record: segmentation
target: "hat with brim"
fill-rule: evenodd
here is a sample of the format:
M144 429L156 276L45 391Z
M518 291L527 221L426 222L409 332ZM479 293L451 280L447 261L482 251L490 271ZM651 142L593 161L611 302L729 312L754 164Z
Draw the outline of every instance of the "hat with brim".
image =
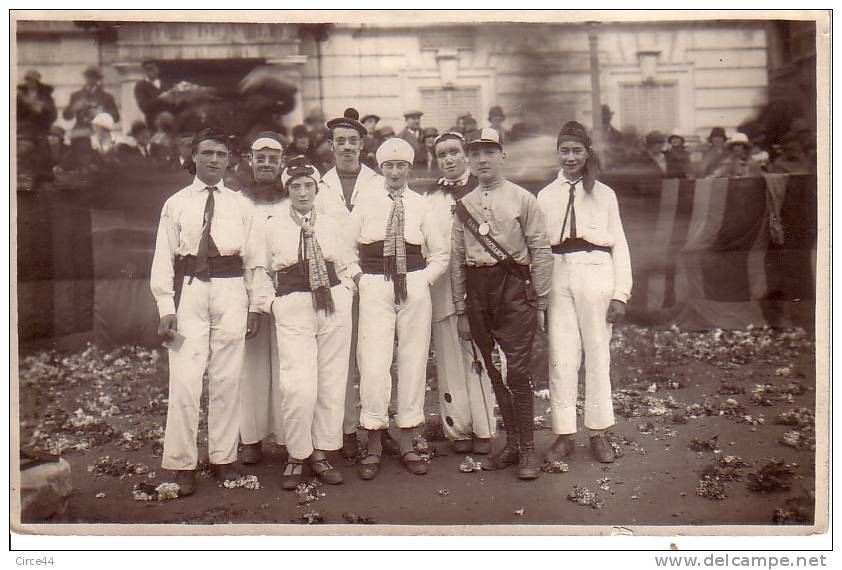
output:
M395 136L396 133L395 133L394 129L390 126L385 126L377 130L377 132L380 137L391 136Z
M34 69L28 69L24 75L24 79L32 79L38 82L41 78L41 73Z
M110 131L114 130L115 124L113 117L107 113L103 112L97 114L92 120L90 125L100 127Z
M712 128L708 137L708 141L712 141L713 137L720 137L725 140L728 140L724 128L719 127Z
M360 122L365 124L368 120L372 119L376 122L378 122L382 119L378 115L372 114L370 114L363 117Z
M83 76L88 77L93 77L97 79L102 79L102 72L98 67L94 66L89 66L83 71Z
M406 110L403 114L404 118L414 117L416 116L418 117L423 116L424 113L422 111L414 109L408 109L410 110Z
M283 147L280 136L279 134L273 131L262 131L256 135L250 147L251 151L255 151L269 149L283 152Z
M502 107L498 106L493 106L489 111L488 119L491 120L496 117L503 119L505 119L505 115L502 109Z
M475 147L486 146L495 146L502 150L503 146L501 141L499 132L495 129L489 128L483 128L483 129L469 133L467 145L468 149Z
M433 127L422 129L421 138L422 141L430 137L436 138L439 134L437 128Z
M665 138L663 134L659 131L653 131L648 133L645 137L645 143L648 145L658 144L662 144L665 142Z
M132 124L128 134L134 137L139 132L143 130L149 130L149 128L145 122L141 120L135 120Z
M412 164L414 160L414 151L412 147L406 140L399 138L390 138L382 143L378 148L375 155L377 164L381 165L386 162L391 161L403 161Z
M335 118L327 122L327 128L332 131L338 128L347 128L356 130L362 136L366 135L368 132L367 128L359 121L359 114L357 110L353 108L349 108L345 110L343 117Z
M731 137L727 142L727 146L731 147L737 145L742 145L746 147L750 147L750 142L746 134L738 132Z

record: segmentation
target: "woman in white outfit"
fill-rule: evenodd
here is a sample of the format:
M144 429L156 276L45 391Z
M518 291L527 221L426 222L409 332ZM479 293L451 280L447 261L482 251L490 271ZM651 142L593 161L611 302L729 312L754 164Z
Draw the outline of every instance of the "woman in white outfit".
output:
M576 414L579 369L583 352L585 361L585 402L584 425L590 432L591 450L598 461L608 463L614 461L614 452L604 436L605 430L614 424L609 373L612 323L624 315L632 284L630 257L614 190L593 178L598 165L587 131L581 124L571 121L563 126L557 140L557 148L562 166L557 179L538 193L538 202L545 216L554 260L552 287L548 301L549 376L551 399L552 430L559 436L547 454L547 460L558 460L569 456L575 448Z
M289 206L265 223L265 271L255 275L255 306L262 312L271 312L274 316L277 335L284 435L289 456L282 482L283 489L295 489L303 474L304 464L308 459L311 468L324 484L340 484L343 480L341 473L327 461L326 452L340 449L343 441L342 425L351 336L352 276L359 271L353 252L342 239L336 222L313 208L317 187L318 170L303 157L290 162L282 175L282 181L289 195Z

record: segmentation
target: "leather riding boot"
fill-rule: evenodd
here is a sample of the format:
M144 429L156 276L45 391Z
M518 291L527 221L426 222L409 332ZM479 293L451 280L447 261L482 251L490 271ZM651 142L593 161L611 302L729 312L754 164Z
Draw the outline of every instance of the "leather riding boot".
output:
M533 414L534 410L534 404L530 393L528 396L519 394L513 396L520 438L520 446L518 478L526 480L537 479L540 475L540 465L537 459L534 440L533 427L534 418Z
M506 445L498 452L482 460L481 465L482 469L487 470L496 470L504 468L517 463L519 458L519 442L518 427L511 401L511 396L505 391L507 398L503 399L498 398L498 402L504 423L504 430L506 433Z

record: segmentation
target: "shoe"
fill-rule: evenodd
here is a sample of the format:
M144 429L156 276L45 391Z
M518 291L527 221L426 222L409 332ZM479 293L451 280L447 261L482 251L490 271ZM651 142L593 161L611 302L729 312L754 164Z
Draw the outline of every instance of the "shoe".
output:
M401 456L400 449L398 442L394 440L387 429L383 429L382 432L382 438L381 438L383 453L390 456Z
M330 464L326 458L319 460L311 460L310 465L312 470L323 484L336 485L343 483L343 478L341 473Z
M248 465L253 465L259 463L262 458L262 447L261 442L250 444L244 444L241 449L240 454L240 459L243 464Z
M472 440L468 439L459 439L452 441L452 446L455 453L460 454L470 453L473 449L473 444Z
M575 450L575 434L560 434L557 438L546 454L545 461L558 461L570 457Z
M215 476L220 483L227 481L235 481L241 477L242 473L235 468L233 464L212 464L211 468Z
M592 455L600 462L605 463L612 463L615 459L615 454L613 449L603 434L593 436L590 438Z
M539 478L540 474L540 466L537 460L534 442L523 444L522 442L519 457L517 478L524 480L531 480Z
M519 445L516 441L516 431L510 435L507 431L507 442L504 448L498 452L484 459L480 463L482 470L496 470L503 469L509 466L519 463Z
M359 448L357 434L356 433L344 434L342 447L340 451L341 455L345 458L351 460L357 457L359 453Z
M486 455L490 453L491 449L491 438L474 438L472 442L472 450L474 454L482 455Z
M370 480L375 478L378 473L380 464L380 456L375 454L368 454L358 462L359 467L358 472L359 478L363 480ZM377 462L364 463L371 458L377 458Z
M304 466L303 462L289 461L286 464L282 477L281 484L282 489L287 490L295 490L301 482L303 475Z
M427 465L422 459L407 459L407 456L415 453L412 449L403 453L400 458L400 462L405 466L409 472L415 475L425 475L428 471Z
M195 483L196 470L181 470L176 473L175 482L179 487L178 496L187 496L192 495L195 491L196 484Z
M540 466L537 460L534 439L534 403L531 393L525 396L519 394L513 397L520 442L517 478L524 480L534 480L540 476Z

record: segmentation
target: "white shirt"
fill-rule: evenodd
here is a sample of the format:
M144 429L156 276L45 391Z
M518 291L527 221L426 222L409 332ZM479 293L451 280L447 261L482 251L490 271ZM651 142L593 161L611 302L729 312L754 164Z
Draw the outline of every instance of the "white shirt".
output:
M274 273L298 263L299 244L301 237L301 228L292 218L290 213L291 203L286 199L282 205L273 211L261 229L261 236L249 243L254 245L255 251L249 252L249 258L255 262L259 268L254 274L254 288L250 310L257 312L270 312L271 304L275 296L275 288L272 277ZM341 234L339 225L328 215L316 212L315 235L325 260L333 263L338 277L346 287L353 290L353 276L360 271L353 249L347 245Z
M161 316L175 314L174 297L174 262L176 256L196 255L202 232L205 205L208 195L207 184L195 177L193 183L173 195L164 203L160 219L150 277L150 286ZM240 194L226 188L221 181L215 185L214 212L211 227L211 236L221 256L243 255L251 230L253 214L250 202Z
M610 247L614 271L614 291L611 298L626 302L630 298L632 283L631 265L629 251L620 216L616 195L611 188L596 180L592 192L586 192L580 180L574 190L574 205L576 216L577 236L595 245ZM569 200L570 184L560 172L557 178L537 194L538 203L544 215L550 244L554 246L570 236L570 221L569 217L562 237L562 227ZM604 255L604 252L578 252L570 255Z
M342 224L350 218L351 212L361 196L368 192L382 188L385 183L383 177L367 166L361 164L359 173L350 199L351 209L347 207L340 180L335 166L324 174L320 180L314 206L318 212L326 213Z
M403 191L404 215L404 241L409 244L420 245L428 266L422 271L430 284L436 281L446 270L449 263L449 243L444 240L444 232L437 220L435 211L431 209L426 199L406 186ZM389 217L393 203L385 186L385 180L382 180L379 191L373 190L361 196L350 217L346 236L358 251L358 245L373 243L384 240Z

